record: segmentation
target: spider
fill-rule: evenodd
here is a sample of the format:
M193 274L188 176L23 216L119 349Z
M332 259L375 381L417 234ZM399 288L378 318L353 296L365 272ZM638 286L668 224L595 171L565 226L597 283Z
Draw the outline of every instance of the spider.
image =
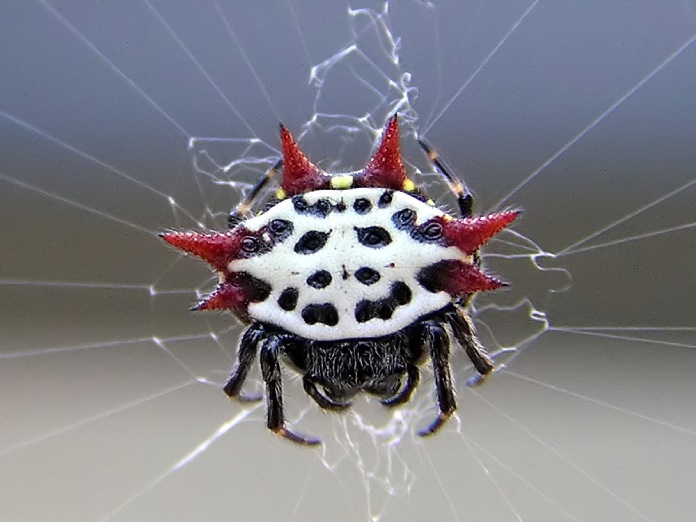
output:
M420 380L419 366L431 357L439 414L419 435L433 435L457 409L449 359L451 336L466 351L482 382L495 366L477 339L466 309L475 292L496 289L506 284L480 271L479 247L514 220L519 212L509 211L473 217L473 198L448 170L430 146L419 139L422 148L456 195L461 216L456 218L439 209L406 175L399 148L398 123L396 114L388 122L377 150L362 171L329 175L311 163L301 151L285 126L280 126L282 157L230 214L230 230L222 232L173 231L160 234L168 244L206 260L219 275L218 287L192 310L229 310L247 325L238 343L238 361L223 389L229 397L244 401L261 399L243 394L242 386L258 351L266 391L267 427L276 434L304 445L319 444L320 440L294 432L285 424L280 361L288 364L301 374L304 390L322 409L338 411L349 408L352 396L362 391L380 398L383 405L393 407L409 401ZM280 186L263 209L250 217L251 210L263 187L280 171Z

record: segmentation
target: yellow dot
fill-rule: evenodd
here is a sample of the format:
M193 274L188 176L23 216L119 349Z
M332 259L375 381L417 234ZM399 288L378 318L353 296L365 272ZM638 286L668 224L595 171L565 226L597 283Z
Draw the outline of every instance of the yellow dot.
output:
M425 202L430 206L435 206L435 202L431 199L429 199Z
M410 179L406 179L403 183L402 187L403 191L407 192L411 192L415 190L415 184Z
M330 186L334 189L340 190L341 189L347 189L351 187L353 183L353 176L349 174L344 175L339 175L333 176L330 180Z
M278 188L275 192L275 197L278 199L285 199L286 195L285 191L281 188Z

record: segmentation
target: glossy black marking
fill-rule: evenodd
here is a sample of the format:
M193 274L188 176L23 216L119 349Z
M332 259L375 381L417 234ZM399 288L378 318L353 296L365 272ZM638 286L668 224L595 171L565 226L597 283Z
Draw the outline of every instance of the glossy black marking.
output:
M300 195L296 195L291 198L294 208L298 213L305 213L309 205L304 196Z
M325 198L318 199L316 202L310 205L302 195L296 195L291 198L295 211L300 214L309 215L322 218L327 217L333 210L335 208L332 204L329 199Z
M317 323L321 323L330 326L334 326L338 324L338 312L335 306L330 303L324 303L322 304L311 304L304 307L301 313L301 315L306 324L313 325Z
M245 257L251 257L260 253L263 249L264 245L262 241L259 237L255 236L248 236L243 238L240 245L241 247L241 251Z
M441 223L433 219L426 221L418 226L415 224L417 219L416 213L410 209L404 209L397 212L392 215L392 221L397 229L408 232L413 240L423 243L437 244L446 246L442 238L443 230Z
M434 293L442 290L438 275L438 265L436 264L424 268L419 271L416 277L416 279L421 286L428 291Z
M395 307L395 303L389 298L376 301L362 300L356 305L354 314L357 322L362 323L378 318L386 321L392 317Z
M329 200L325 198L318 199L311 207L314 209L314 214L322 217L326 217L329 213L330 214L333 208L332 204Z
M424 222L419 228L421 235L425 241L435 241L439 240L442 236L443 230L442 225L438 222Z
M353 202L353 207L356 213L363 215L369 213L372 208L372 203L368 199L364 198L358 198Z
M367 286L371 285L379 281L381 277L379 273L375 270L371 268L367 267L361 267L354 274L357 280L361 283Z
M289 287L284 289L278 299L278 304L282 309L286 311L290 311L294 310L297 304L298 296L299 293L297 288Z
M312 230L305 233L297 242L293 248L296 253L308 255L316 252L325 246L327 240L331 232L323 232Z
M238 259L246 259L265 254L271 251L275 245L282 242L292 235L294 229L293 224L289 221L281 219L274 219L269 224L257 231L249 231L247 235L241 240L240 249L237 255Z
M345 265L342 265L342 278L343 280L347 280L350 276L350 275Z
M354 314L357 322L363 323L373 319L390 320L397 307L408 304L412 298L412 293L410 289L404 282L399 281L392 284L391 288L391 292L389 296L375 301L365 299L360 301L355 307Z
M410 208L406 208L397 212L392 215L392 221L398 230L402 230L407 229L411 229L415 223L417 218L416 212Z
M226 281L236 286L243 288L245 298L250 302L261 302L267 299L270 294L272 289L271 285L262 279L256 277L246 272L233 272L227 276Z
M355 227L359 242L364 245L371 248L381 248L391 243L392 239L388 231L381 227L375 226L371 226L369 227Z
M354 314L357 322L362 323L366 322L375 317L374 312L374 302L367 300L362 300L357 303Z
M342 200L335 205L336 212L344 212L347 208L347 207L344 201Z
M393 191L385 191L380 197L378 201L378 207L380 208L384 208L388 206L392 203L393 197Z
M287 220L279 219L275 219L270 222L268 226L268 230L273 238L274 243L283 241L292 234L294 228L292 222Z
M324 270L319 270L311 275L307 278L306 283L310 286L317 289L321 289L327 287L332 281L332 276L328 271Z
M393 314L396 304L392 299L389 298L378 301L376 306L374 308L378 318L383 320L387 320L391 318Z
M412 297L412 293L407 284L401 281L399 281L392 284L391 290L393 298L398 305L406 305L411 301Z
M264 239L263 234L264 229L259 230L261 231L252 232L247 236L243 238L240 245L240 249L237 254L237 258L242 259L247 259L266 254L271 251L276 242L274 238Z

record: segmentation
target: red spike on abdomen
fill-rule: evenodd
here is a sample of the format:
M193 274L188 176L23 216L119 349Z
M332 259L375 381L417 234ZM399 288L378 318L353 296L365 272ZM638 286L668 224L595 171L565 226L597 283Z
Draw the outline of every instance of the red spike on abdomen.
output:
M444 260L421 270L418 276L419 282L427 289L431 291L445 291L453 296L461 296L475 292L493 290L507 285L506 284L481 272L477 267L459 260Z
M160 237L165 241L171 245L186 252L197 256L209 263L218 271L225 271L230 259L234 259L239 250L242 235L231 232L217 233L175 232L161 233Z
M281 124L280 129L281 146L283 158L283 166L281 184L282 188L288 196L294 195L324 188L328 188L329 184L329 178L317 167L311 163L299 148L291 134L285 126Z
M195 311L206 310L230 310L238 312L245 309L249 301L248 292L243 288L226 281L219 284L216 289L203 300L191 309Z
M399 147L398 117L394 115L389 121L383 133L380 145L368 164L356 179L356 185L363 187L375 187L401 190L406 179L406 175Z
M466 254L472 254L477 250L489 239L511 223L518 215L520 211L507 211L504 212L469 218L447 220L440 218L434 218L439 220L443 227L443 238L448 245L457 247Z

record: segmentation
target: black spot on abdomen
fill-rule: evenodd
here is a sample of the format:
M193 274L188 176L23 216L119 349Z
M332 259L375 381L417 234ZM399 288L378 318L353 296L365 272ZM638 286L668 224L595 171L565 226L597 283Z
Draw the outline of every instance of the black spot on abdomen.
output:
M313 325L317 323L321 323L330 326L334 326L338 324L338 312L334 305L330 303L324 303L322 304L310 304L304 307L301 313L301 315L306 324Z
M402 281L394 282L391 288L391 295L395 302L399 305L406 305L411 301L412 297L412 293L409 287Z
M364 198L358 198L353 202L353 207L356 213L362 215L366 214L370 211L372 207L372 203L368 199Z
M450 262L446 260L423 268L417 273L416 278L421 287L432 293L436 293L445 289L445 281L443 281L443 268Z
M332 281L332 276L328 271L324 270L319 270L311 275L307 278L306 283L310 286L317 289L321 289L327 287Z
M367 300L362 300L356 305L354 314L357 322L362 323L366 322L375 317L376 317L374 310L374 302Z
M371 248L381 248L391 243L392 241L391 237L387 230L381 227L375 226L368 227L355 227L355 231L357 232L358 241L362 244Z
M392 215L392 221L398 230L408 230L412 229L417 219L416 212L409 208L405 208L397 212Z
M375 301L362 300L355 306L355 318L360 324L376 318L387 320L391 318L397 304L391 298L386 298Z
M284 290L281 294L278 299L278 304L282 309L286 311L290 311L294 310L297 304L298 296L298 288L289 287Z
M269 283L246 272L234 272L227 277L226 281L236 286L243 288L245 298L250 302L261 302L265 300L269 297L272 288Z
M379 273L375 270L371 268L367 267L361 267L354 274L357 280L361 283L367 286L371 285L379 281L381 277Z
M412 298L412 293L409 287L403 282L399 281L392 284L391 288L391 292L389 296L375 301L366 300L362 300L356 305L354 313L357 322L362 323L366 322L372 319L378 319L387 320L391 318L396 308L408 304Z
M268 230L273 238L273 244L281 242L288 238L292 234L293 230L293 225L290 221L281 219L275 219L270 222L268 226Z
M383 192L378 201L378 207L380 208L384 208L388 206L392 203L393 197L393 191L387 191Z
M308 255L316 252L325 246L327 240L331 232L322 232L313 230L305 233L297 242L293 248L296 253Z
M302 195L297 195L292 197L292 201L295 211L299 214L305 214L323 218L327 217L332 211L334 207L328 199L324 198L318 199L314 204L310 205Z

